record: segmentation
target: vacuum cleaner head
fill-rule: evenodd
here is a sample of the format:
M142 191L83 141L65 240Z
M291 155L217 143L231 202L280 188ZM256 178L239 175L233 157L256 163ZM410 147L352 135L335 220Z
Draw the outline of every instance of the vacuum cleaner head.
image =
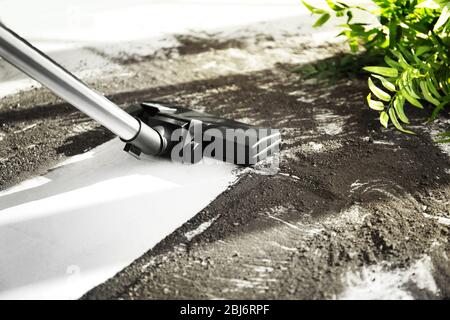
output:
M170 156L172 160L188 163L196 163L206 157L246 166L253 165L278 152L281 138L278 130L254 127L240 122L221 118L205 113L191 110L178 106L156 101L148 101L129 107L126 111L159 133L161 137L161 149L158 155ZM124 150L138 157L143 153L136 143L126 143Z

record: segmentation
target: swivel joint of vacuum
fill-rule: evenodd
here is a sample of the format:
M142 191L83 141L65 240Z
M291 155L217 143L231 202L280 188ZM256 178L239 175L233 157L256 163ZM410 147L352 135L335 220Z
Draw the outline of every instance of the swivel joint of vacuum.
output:
M166 129L162 126L151 127L146 124L141 120L137 118L139 122L139 130L133 138L129 140L123 140L126 144L124 150L129 153L138 158L142 153L148 155L161 155L167 150L168 142L170 138Z

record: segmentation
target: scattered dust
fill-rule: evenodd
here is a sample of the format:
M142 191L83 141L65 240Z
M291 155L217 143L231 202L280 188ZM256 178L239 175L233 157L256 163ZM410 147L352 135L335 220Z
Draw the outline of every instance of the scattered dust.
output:
M208 40L199 48L193 48L200 53L170 56L164 54L129 62L118 75L90 82L96 89L111 95L115 102L125 106L142 100L159 98L189 107L200 107L209 113L280 129L284 138L278 170L255 168L241 170L240 180L196 216L115 277L87 294L85 298L141 299L146 298L277 298L314 299L338 297L343 291L342 277L350 270L387 263L382 272L411 269L411 263L430 253L433 242L448 248L449 227L422 214L422 207L427 206L426 214L437 217L449 210L447 199L450 195L449 158L429 139L429 133L419 130L416 137L402 135L394 130L381 130L375 115L365 107L366 83L365 78L339 82L333 86L317 81L304 81L291 71L294 66L330 56L341 51L343 47L328 44L318 47L307 46L305 38L285 35L276 42L269 39L247 47L208 49ZM0 119L8 136L0 144L0 158L8 158L7 163L0 163L0 188L49 168L54 160L95 146L111 138L101 127L72 135L74 125L85 118L45 90L37 89L0 99ZM448 267L434 270L436 284L440 289L448 285ZM33 123L38 116L42 123L23 133L21 138L11 134L22 122ZM263 278L259 268L243 268L244 265L258 265L270 256L264 267L273 269L269 277ZM206 229L188 241L186 234L218 216ZM432 291L428 284L429 298L449 298L444 291ZM220 68L203 68L214 61ZM164 294L162 287L171 288L169 294ZM36 148L24 149L31 144L36 144ZM187 250L178 250L183 243Z
M14 131L13 133L15 134L27 131L37 126L37 123L36 123L26 126L23 128L19 130Z
M425 256L415 262L408 268L388 270L386 264L384 263L368 267L363 267L359 272L348 272L344 277L345 288L341 295L338 296L339 299L376 300L388 300L390 299L411 300L415 298L415 293L410 291L413 284L417 289L429 292L434 295L439 295L439 290L433 277L433 265L430 256Z
M83 122L77 124L72 127L72 133L75 135L91 130L94 128L99 126L98 124L90 122Z
M329 135L338 135L343 132L343 128L345 125L345 117L344 117L330 113L327 113L323 114L316 114L314 117L317 122L317 124L319 132Z
M438 216L430 215L424 212L423 211L423 215L427 218L434 219L439 223L448 226L450 226L450 218L442 217Z
M203 223L195 229L191 231L186 233L185 236L188 241L190 241L195 237L199 235L208 229L216 219L220 217L220 215L218 215L212 219L208 221Z

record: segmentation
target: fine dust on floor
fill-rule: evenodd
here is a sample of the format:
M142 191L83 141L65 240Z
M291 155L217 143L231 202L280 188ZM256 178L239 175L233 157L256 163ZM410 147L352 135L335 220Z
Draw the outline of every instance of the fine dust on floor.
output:
M449 215L449 158L431 140L428 132L418 130L418 137L405 136L393 130L381 130L374 114L365 107L366 84L363 79L341 81L332 87L325 82L308 85L299 81L298 76L291 74L289 66L280 65L267 70L241 75L227 76L183 85L183 94L172 93L171 98L188 106L192 97L209 112L216 113L218 105L222 115L247 117L263 126L282 128L284 142L281 152L281 164L277 175L265 175L255 170L244 170L240 181L220 196L202 212L114 278L87 294L84 298L288 298L387 298L446 298L449 293L448 243L449 227L433 217ZM375 279L392 280L392 293L380 294L377 280L372 284L363 276L372 272ZM308 103L289 93L300 87L308 93ZM188 239L185 235L213 220L202 233ZM232 85L240 90L221 90ZM287 116L291 119L287 125L284 120Z
M411 286L414 286L416 291L419 290L425 293L429 293L430 297L438 296L440 293L433 276L433 265L430 256L426 256L416 261L407 268L390 270L386 271L387 268L381 264L363 268L357 272L348 272L344 277L345 289L339 296L340 299L364 299L377 300L381 299L406 300L412 300L416 296L410 292ZM426 295L421 297L426 299Z
M437 217L448 218L450 189L449 157L431 141L429 131L418 129L417 136L407 136L390 129L381 129L376 115L368 110L364 102L367 92L366 79L345 79L334 83L304 81L290 70L299 63L308 63L321 54L325 57L342 49L338 46L300 47L285 34L285 41L267 38L249 46L231 42L224 48L208 50L207 41L190 43L189 53L171 58L163 55L138 61L127 61L126 68L141 77L134 79L118 77L110 80L123 90L111 97L122 105L148 99L161 99L222 116L280 129L284 135L279 170L269 175L259 170L243 170L239 181L193 218L113 278L85 295L87 299L110 298L116 299L169 298L285 298L290 299L343 298L360 291L359 298L374 297L364 274L375 272L382 279L392 279L394 289L405 298L450 298L449 243L449 226L438 221ZM12 182L24 168L34 174L52 159L82 151L111 138L103 129L96 127L90 130L73 134L73 126L89 121L64 104L42 104L38 106L32 101L47 101L49 95L44 91L33 91L23 96L30 101L17 108L0 108L0 119L8 119L0 131L6 135L2 142L0 158L15 156L7 170L2 172L2 185ZM15 138L10 133L30 124L39 114L40 124ZM410 270L428 270L419 277L413 277ZM37 145L31 149L14 148L28 143ZM108 89L110 82L98 81L98 87ZM3 106L17 100L13 97L3 101ZM208 67L214 62L221 65L218 69ZM264 63L255 66L250 57Z

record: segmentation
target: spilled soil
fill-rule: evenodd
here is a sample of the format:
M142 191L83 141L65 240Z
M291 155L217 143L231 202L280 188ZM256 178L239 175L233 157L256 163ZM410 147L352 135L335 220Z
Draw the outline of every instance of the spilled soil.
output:
M378 298L395 297L395 293L402 292L413 298L426 299L450 298L449 235L450 164L448 155L432 141L428 128L415 127L416 136L408 136L391 129L381 129L376 114L368 110L364 102L368 90L363 78L341 79L333 84L324 81L306 80L291 72L295 64L282 61L264 69L251 72L203 76L172 85L159 84L154 79L151 86L111 94L111 98L122 105L149 99L164 100L225 117L281 130L283 138L279 170L269 173L263 168L237 169L242 178L201 212L116 276L85 295L84 299L182 299L186 298L301 299L330 299L351 296L351 289L356 286L366 293L361 270L379 265L387 272L406 273L413 264L425 257L431 262L423 273L429 274L427 281L413 276L392 285L393 297L382 291ZM3 99L0 104L0 185L3 189L29 176L43 172L56 160L91 149L113 136L66 104L55 101L47 103L49 95L45 90L36 90L29 96L42 103L13 104L15 98ZM240 40L209 43L193 38L185 41L181 55L193 56L154 61L128 61L127 65L139 64L139 68L169 65L179 59L193 59L206 51L214 61L227 54L229 48L242 51L247 50ZM178 64L177 74L190 74L193 65ZM280 46L268 37L259 50L267 50L267 41L274 47ZM425 120L409 109L416 124ZM349 282L349 275L357 275L361 282Z
M190 105L188 95L200 96L196 103L207 107L206 111L282 130L284 140L279 174L266 176L255 170L244 170L241 180L220 196L202 212L113 279L89 293L84 298L334 298L343 290L342 278L347 270L388 261L390 268L404 268L424 255L431 255L434 260L438 293L411 285L411 294L417 298L449 297L449 280L448 247L449 227L425 215L449 217L448 156L435 146L425 132L419 132L417 136L406 136L392 130L381 130L374 114L365 109L364 98L367 92L364 80L342 81L333 87L326 83L304 84L290 73L290 66L280 66L250 75L241 75L188 84L182 87L183 96L171 92L171 97L178 102ZM190 241L186 233L213 219L211 227Z

